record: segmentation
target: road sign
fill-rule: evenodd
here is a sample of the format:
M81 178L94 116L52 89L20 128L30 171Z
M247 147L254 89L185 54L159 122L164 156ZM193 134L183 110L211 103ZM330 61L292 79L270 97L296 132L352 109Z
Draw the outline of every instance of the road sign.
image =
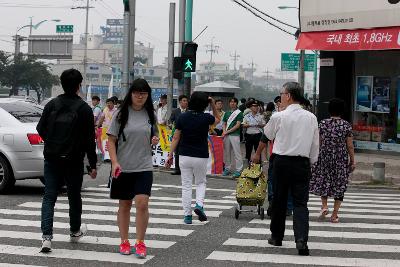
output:
M72 59L72 53L73 35L33 35L28 37L28 55L34 56L40 59Z
M72 25L56 25L56 33L73 33L73 28L75 27Z
M299 68L300 54L288 53L282 53L281 56L281 71L298 71ZM305 71L314 71L315 59L315 54L306 54L305 57L305 62L304 67L305 65Z

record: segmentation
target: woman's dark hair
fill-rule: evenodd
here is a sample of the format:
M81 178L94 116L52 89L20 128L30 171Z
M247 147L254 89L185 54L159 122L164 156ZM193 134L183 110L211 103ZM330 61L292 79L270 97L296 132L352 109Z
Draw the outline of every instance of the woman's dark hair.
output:
M204 111L207 107L209 105L208 96L206 93L202 92L195 92L191 95L188 107L189 109L190 110L198 112L204 112Z
M67 69L61 74L60 78L61 84L63 89L66 94L75 94L79 89L79 85L83 82L83 78L81 74L78 70L74 69Z
M344 114L345 106L345 101L341 99L336 98L329 100L328 111L331 116L341 116Z
M275 104L273 102L269 102L266 107L266 111L268 111L273 112L275 109Z
M120 135L125 127L128 121L129 113L129 109L132 105L132 92L147 92L148 96L144 106L148 114L151 125L154 125L155 121L154 107L152 103L151 91L151 87L149 85L146 80L139 78L134 80L119 109L118 117L118 121L120 124L120 130L118 135Z
M115 104L114 98L110 97L112 98L108 98L106 101L106 103L107 103L111 102Z
M303 90L302 89L299 83L295 82L288 82L284 84L283 87L291 96L294 102L301 102L303 98L302 93Z
M96 100L100 102L100 100L99 96L95 96L97 95L93 96L92 97L91 99L93 100Z

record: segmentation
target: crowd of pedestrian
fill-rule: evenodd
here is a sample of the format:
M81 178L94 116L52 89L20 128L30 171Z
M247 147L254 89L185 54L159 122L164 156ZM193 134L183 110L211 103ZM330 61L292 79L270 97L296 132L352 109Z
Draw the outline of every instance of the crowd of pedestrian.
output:
M293 213L293 225L296 245L299 255L308 255L309 212L307 207L309 192L321 196L321 209L319 219L324 219L329 213L327 201L329 197L334 198L334 206L330 220L333 224L339 222L338 212L346 191L349 176L355 167L351 125L340 117L345 109L343 100L333 99L329 104L330 119L323 120L318 124L316 116L311 112L311 103L302 96L302 88L295 82L286 83L274 101L266 104L253 98L239 100L233 97L229 101L229 110L223 111L223 100L210 98L206 93L196 92L189 96L181 95L178 99L179 107L168 115L166 94L162 96L156 111L152 102L152 90L145 79L135 79L123 100L114 97L106 100L106 107L102 110L99 96L92 97L92 108L78 96L83 78L79 71L70 69L63 72L60 79L65 93L52 100L46 105L37 129L45 142L44 154L45 160L44 174L45 190L42 206L42 227L43 238L41 252L50 252L53 233L54 208L60 184L66 183L70 209L70 242L76 242L87 233L87 226L81 223L82 204L81 192L84 170L84 155L89 159L88 173L94 179L97 175L96 147L104 156L103 145L99 140L108 139L107 148L111 164L110 181L110 198L119 200L117 219L121 241L118 251L125 256L133 253L140 258L146 258L145 236L149 218L148 206L153 182L153 167L151 146L158 144L158 125L171 127L173 135L170 151L166 163L167 168L175 162L174 174L181 175L183 217L184 223L191 224L193 220L191 203L193 178L196 189L196 202L193 210L200 221L207 221L204 204L207 180L208 138L210 134L223 138L224 150L224 166L223 175L239 178L243 169L241 142L245 143L245 157L249 165L268 159L268 214L271 218L269 244L281 247L284 236L286 217ZM136 241L132 247L129 239L129 229L133 200L136 208Z

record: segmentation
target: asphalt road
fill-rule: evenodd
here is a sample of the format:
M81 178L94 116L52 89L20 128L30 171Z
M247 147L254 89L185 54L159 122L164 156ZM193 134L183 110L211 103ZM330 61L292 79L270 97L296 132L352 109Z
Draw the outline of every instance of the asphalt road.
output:
M40 208L43 189L39 181L22 181L17 183L13 192L8 195L0 195L0 266L10 266L14 264L40 266L127 266L138 263L147 266L318 266L400 266L400 191L351 188L345 198L339 224L333 224L328 221L320 222L316 219L320 204L316 197L310 197L310 209L311 221L309 246L311 250L311 257L299 257L294 247L291 218L287 222L287 235L283 247L279 248L269 246L266 241L269 235L269 218L261 221L258 215L253 213L241 213L238 221L234 218L235 196L235 184L234 180L208 179L205 209L210 221L204 224L194 220L194 225L184 225L180 200L180 177L164 173L155 173L154 187L150 208L150 223L146 238L148 247L148 259L139 261L133 256L123 256L118 254L119 237L115 219L116 203L107 197L106 183L109 170L109 165L103 165L100 170L98 179L92 180L86 175L83 187L83 221L88 224L89 231L79 244L68 243L68 202L65 194L60 195L56 211L53 252L46 256L38 253L41 242L40 223ZM134 229L131 229L131 236L134 241Z

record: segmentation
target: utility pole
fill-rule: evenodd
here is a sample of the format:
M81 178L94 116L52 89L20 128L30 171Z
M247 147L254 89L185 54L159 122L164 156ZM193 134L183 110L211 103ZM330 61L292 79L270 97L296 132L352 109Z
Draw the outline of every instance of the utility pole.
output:
M299 65L298 74L298 82L303 90L302 94L303 93L304 94L305 76L305 65L304 67L305 59L305 50L301 50L300 53Z
M208 68L209 70L209 82L210 82L214 81L214 77L212 67L213 69L213 55L214 53L218 53L219 46L218 45L214 45L213 40L214 40L214 36L211 40L211 44L210 45L206 45L206 53L210 52L210 59Z
M249 64L251 67L251 81L252 85L254 81L254 76L255 68L256 64L254 62L252 58L252 62Z
M187 0L186 3L186 15L185 34L185 41L187 42L191 42L192 40L192 28L193 8L193 0ZM191 73L185 73L184 80L184 94L188 96L190 96L191 92Z
M169 36L168 57L168 83L167 104L167 118L170 118L172 110L173 94L173 89L174 85L173 76L174 54L175 32L175 3L170 3L169 18Z
M84 36L85 34L84 43L84 48L83 67L83 76L82 89L83 87L86 91L87 90L86 86L86 82L87 76L86 78L87 72L87 64L88 44L88 39L89 29L88 31L89 23L89 9L94 7L90 7L89 2L90 4L90 0L87 0L86 2L86 6L74 7L71 9L85 9L86 11L86 18L85 31Z
M134 50L135 42L135 32L136 30L135 25L136 5L136 0L129 0L129 8L130 6L129 15L129 67L128 71L129 83L128 87L131 85L134 79L133 68L134 70L134 58L135 54Z
M266 78L267 82L266 86L268 92L269 90L269 74L271 73L268 69L268 67L264 73L266 73Z
M31 15L30 20L30 37L32 35L33 23L33 18Z
M130 36L129 38L130 32L129 27L130 13L130 9L129 0L124 0L124 29L123 50L123 54L122 75L122 79L121 83L122 89L122 96L123 96L128 92L129 86L129 54L130 50L129 48Z
M17 34L14 36L15 46L15 50L14 57L16 58L20 53L20 42L24 40L25 39L21 36Z
M182 56L183 46L185 39L185 26L186 6L186 0L180 0L179 5L179 38L178 42L179 42L178 56L180 57ZM184 79L180 79L179 81L178 79L178 89L179 95L185 94L184 93Z
M232 56L231 54L230 56L234 62L234 70L236 74L237 68L236 69L237 64L236 64L240 56L239 54L238 56L236 49L235 52Z

